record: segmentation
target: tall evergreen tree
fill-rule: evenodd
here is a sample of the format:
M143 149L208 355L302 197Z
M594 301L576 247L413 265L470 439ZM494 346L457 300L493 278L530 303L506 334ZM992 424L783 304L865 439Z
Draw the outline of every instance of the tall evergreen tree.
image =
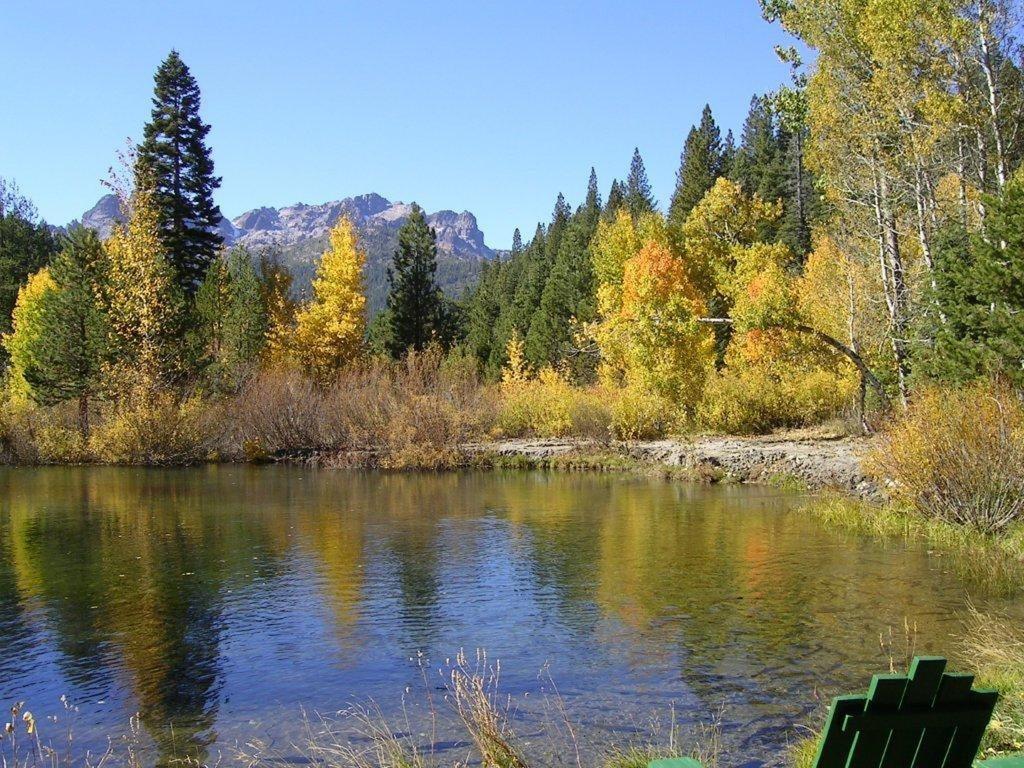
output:
M642 214L652 212L656 209L657 203L653 196L643 161L638 148L635 147L625 190L625 203L634 219L639 218Z
M188 339L192 356L197 360L197 367L216 367L220 358L224 332L224 319L227 311L229 279L226 266L220 258L210 264L195 295L194 320L188 332ZM211 378L218 379L219 375L214 372Z
M142 143L138 147L136 174L138 186L152 188L154 204L158 212L161 238L182 293L190 298L194 295L223 241L218 229L222 216L213 201L213 192L220 184L220 178L214 175L214 164L205 140L211 127L200 118L200 91L197 83L176 50L172 50L156 72L151 120L144 128Z
M601 198L598 185L596 170L592 167L590 171L586 197L584 203L584 208L590 211L595 212L599 215L601 210Z
M104 259L102 244L94 231L78 227L70 232L62 249L54 259L49 270L54 285L39 319L39 334L32 361L23 372L34 399L43 404L50 405L69 400L77 400L80 432L83 438L88 438L90 430L90 400L100 391L102 370L105 357L108 328L106 313L100 303L98 289L102 279Z
M236 390L260 360L267 341L268 316L261 283L253 264L252 257L243 245L230 250L225 259L218 259L211 264L195 298L197 323L195 346L206 363L208 378L216 389Z
M1008 182L999 198L990 198L986 203L987 215L982 232L970 239L959 224L937 237L934 306L931 315L934 345L922 355L926 371L939 378L963 381L987 373L995 372L1006 376L1018 386L1024 385L1024 177L1018 174Z
M225 321L225 358L231 368L236 371L250 370L260 358L265 347L268 324L267 308L263 301L261 281L254 266L252 256L244 246L237 246L230 251L227 258L227 268L230 284L228 311Z
M437 260L436 249L436 233L427 223L424 211L414 203L412 212L400 230L392 268L388 269L389 293L386 306L390 314L388 348L393 357L399 357L411 349L421 351L437 336L443 325L443 297L436 281Z
M723 175L725 157L720 130L714 119L710 105L705 105L699 125L692 128L686 139L677 176L676 187L669 207L669 220L675 230L682 226L693 209L714 185L716 180Z
M479 280L468 301L467 313L466 348L486 370L487 363L490 359L495 335L495 328L501 312L501 299L497 291L503 265L498 263L485 263L482 268Z
M731 174L737 151L737 148L734 135L731 129L727 133L723 145L721 170L719 175L727 177Z
M585 202L570 219L559 239L557 251L524 347L527 362L536 367L563 362L570 350L574 333L579 323L591 320L594 312L594 281L589 246L601 214L600 196L598 192L596 174L592 169Z
M524 283L526 301L522 303L525 334L525 344L528 359L532 362L539 362L543 357L543 344L539 338L540 330L534 327L541 323L541 301L571 216L571 210L565 200L563 194L559 193L552 215L552 219L546 230L543 246L529 264Z
M786 177L786 192L782 219L779 229L779 237L799 258L801 265L812 247L812 226L822 215L823 203L816 186L814 174L806 167L805 152L808 129L804 120L784 117L780 126L780 142L783 147L783 161Z
M788 182L786 170L786 150L772 106L767 98L756 96L751 99L749 112L744 125L740 146L737 151L730 175L731 180L736 181L747 196L757 195L769 202L786 201L788 194ZM778 222L763 223L757 239L767 242L776 241L778 234Z
M16 187L0 177L0 333L11 331L11 316L20 288L24 286L30 276L48 264L57 249L56 239L48 226L40 220L32 203L20 195Z
M602 217L606 220L610 221L614 219L618 211L625 203L625 193L622 183L615 179L610 186L608 197L602 212Z
M513 258L523 251L523 247L521 234L518 226L513 233L511 252L510 254Z

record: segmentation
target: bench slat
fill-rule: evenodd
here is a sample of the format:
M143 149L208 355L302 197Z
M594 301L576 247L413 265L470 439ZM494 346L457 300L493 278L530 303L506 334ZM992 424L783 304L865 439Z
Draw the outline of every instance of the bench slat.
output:
M936 727L926 729L913 764L913 768L944 768L950 745L956 729L952 727ZM947 673L942 676L938 693L935 700L935 707L950 707L959 705L967 701L973 681L973 676ZM955 768L951 764L948 768Z
M905 693L909 681L905 676L891 675L876 675L872 680L868 693L868 701L865 712L872 715L885 715L897 711ZM892 734L891 729L857 731L847 766L851 768L879 768Z
M867 701L865 696L839 696L834 699L819 743L817 756L814 764L815 768L846 768L850 750L856 735L852 732L845 732L842 727L847 716L864 712Z
M958 727L954 736L948 752L946 763L947 768L970 768L978 752L989 720L991 716L999 695L994 691L971 691L969 697L972 704L986 711L983 721Z

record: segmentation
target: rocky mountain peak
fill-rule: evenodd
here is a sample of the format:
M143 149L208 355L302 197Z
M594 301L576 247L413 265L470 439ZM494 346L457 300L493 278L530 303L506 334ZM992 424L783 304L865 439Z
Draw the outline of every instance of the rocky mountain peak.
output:
M343 215L349 217L356 225L367 254L366 278L371 311L379 310L387 293L386 272L397 243L397 233L412 211L412 204L390 201L375 192L319 204L297 203L279 208L264 206L249 210L231 220L223 217L218 228L227 245L243 244L255 252L267 249L276 251L295 276L295 290L301 294L307 290L319 258L327 244L328 232ZM487 246L475 216L468 211L441 210L427 215L427 222L437 234L440 286L453 295L458 294L474 281L481 262L494 256L494 251ZM104 238L108 237L121 216L118 200L114 195L104 195L82 218L81 223L96 230Z

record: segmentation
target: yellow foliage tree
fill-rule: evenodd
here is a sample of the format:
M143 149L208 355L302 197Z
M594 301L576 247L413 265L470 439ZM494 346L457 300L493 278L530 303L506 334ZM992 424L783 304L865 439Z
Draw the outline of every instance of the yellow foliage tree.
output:
M46 300L56 292L56 285L47 268L43 268L29 277L27 283L19 289L15 306L12 315L12 331L3 336L3 345L10 356L11 364L9 369L8 394L12 403L22 406L30 403L31 389L24 376L25 372L37 362L37 348L43 326L39 319L45 310Z
M698 321L707 313L703 298L690 279L683 261L673 255L666 244L648 240L635 256L626 261L623 270L622 305L619 314L608 320L622 344L627 384L649 390L690 411L700 399L706 377L714 363L714 340L710 329Z
M781 202L765 202L756 195L751 197L744 194L740 185L721 177L690 214L679 232L673 232L673 245L677 254L684 255L690 281L708 298L717 293L719 286L727 282L735 261L734 251L737 247L753 244L762 225L776 220L781 214Z
M792 256L788 247L780 243L757 243L750 246L733 248L732 252L733 270L724 276L722 288L732 304L731 316L736 330L743 331L755 328L790 327L798 323L798 304L795 283L786 268Z
M181 372L182 360L181 332L182 328L183 300L177 287L173 269L166 257L159 233L159 215L150 191L140 187L126 204L129 209L127 221L117 226L105 245L107 260L107 276L104 299L108 310L114 363L110 366L109 381L118 394L151 393L167 385Z
M637 254L647 242L667 243L667 229L663 217L656 213L643 214L635 220L626 209L620 209L615 217L609 221L603 220L599 223L591 245L591 256L596 283L598 311L601 316L615 315L621 309L621 293L625 263Z
M330 245L323 255L313 282L313 300L298 313L293 348L295 356L304 367L320 377L331 374L357 358L363 350L366 325L366 299L363 284L363 270L365 255L359 246L354 224L343 216L330 232Z

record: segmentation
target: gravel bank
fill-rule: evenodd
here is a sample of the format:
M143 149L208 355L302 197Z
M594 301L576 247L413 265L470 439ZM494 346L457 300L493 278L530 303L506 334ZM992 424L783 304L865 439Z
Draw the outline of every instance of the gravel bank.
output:
M780 478L795 478L811 489L837 489L863 496L875 496L880 492L877 484L863 470L863 460L872 443L867 438L834 438L778 436L738 437L716 437L616 442L607 445L575 439L515 439L476 444L470 448L475 451L540 460L561 456L612 451L646 463L693 469L714 469L736 482L763 483L776 481Z

